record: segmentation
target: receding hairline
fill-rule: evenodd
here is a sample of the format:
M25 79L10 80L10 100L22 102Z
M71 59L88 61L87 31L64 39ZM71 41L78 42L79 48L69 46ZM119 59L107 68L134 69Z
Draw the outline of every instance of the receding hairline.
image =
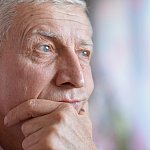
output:
M71 5L75 5L81 7L85 12L86 14L87 10L86 3L84 0L0 0L0 39L2 39L6 34L10 28L14 20L14 16L15 17L17 12L16 8L17 6L22 4L25 3L23 4L39 5L43 3L49 3L56 6L57 8L57 6L68 7Z

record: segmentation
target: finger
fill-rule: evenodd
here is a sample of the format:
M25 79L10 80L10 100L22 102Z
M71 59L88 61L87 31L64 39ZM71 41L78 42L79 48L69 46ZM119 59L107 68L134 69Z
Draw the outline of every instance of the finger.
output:
M56 123L60 123L61 121L68 120L65 118L67 118L71 115L72 118L73 116L71 114L75 114L75 112L77 116L78 115L74 107L70 104L66 103L63 103L57 108L58 109L49 114L42 116L34 118L24 122L25 123L23 123L21 128L24 135L26 137L42 128L46 127L50 125L52 125Z
M43 150L43 147L38 143L34 145L24 150Z
M92 135L92 123L90 117L89 110L89 106L88 101L86 101L83 106L79 113L81 119L83 123L84 121L84 125L86 125L86 126L89 130L90 131L91 131L90 135L91 134Z
M36 143L33 145L23 150L43 150L43 143L41 142L37 142L39 143Z
M89 117L89 105L87 100L83 105L79 113L79 115L88 115Z
M44 135L45 134L47 134L45 132L47 131L45 130L43 128L38 131L25 138L22 143L23 150L24 149L28 149L28 148L33 146L31 145L33 145L37 144Z
M25 139L22 144L23 149L28 150L39 150L54 149L54 147L60 149L62 149L58 147L62 147L61 142L58 140L60 137L58 139L57 135L58 137L58 132L56 132L57 128L58 127L53 126L45 128L42 129L37 132L33 133L33 134L26 138Z
M63 104L59 105L57 110L60 111L62 111L66 113L67 114L71 113L72 112L74 114L78 114L76 110L72 104L68 103L61 103Z
M49 115L46 115L34 118L27 121L23 123L21 129L25 137L26 137L36 132L41 129L50 125L53 125L56 121L56 119L55 118L50 115L52 114L47 114Z
M18 123L31 118L36 117L47 114L53 112L56 108L57 110L57 107L63 103L59 102L56 102L48 100L38 99L33 99L29 100L23 103L9 111L7 115L5 116L4 120L4 124L9 127L10 126L14 125Z

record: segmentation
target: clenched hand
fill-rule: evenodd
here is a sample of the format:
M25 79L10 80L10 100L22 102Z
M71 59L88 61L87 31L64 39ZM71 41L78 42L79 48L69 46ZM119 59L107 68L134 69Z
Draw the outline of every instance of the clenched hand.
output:
M4 120L5 124L9 127L21 122L23 122L22 127L22 131L25 137L25 138L22 144L23 149L28 150L94 150L96 149L92 139L92 131L91 122L89 118L88 109L88 102L85 103L85 104L79 113L78 114L76 110L71 104L62 102L56 102L48 100L34 99L25 102L13 109L7 114Z

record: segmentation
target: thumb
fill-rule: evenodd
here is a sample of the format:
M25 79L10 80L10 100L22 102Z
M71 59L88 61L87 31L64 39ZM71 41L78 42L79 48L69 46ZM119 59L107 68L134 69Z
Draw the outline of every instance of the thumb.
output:
M89 110L89 106L88 101L86 101L80 111L79 114L82 120L83 122L84 120L85 126L86 127L88 128L88 131L90 134L92 138L92 123L90 117Z
M79 115L89 115L89 105L87 100L83 105L80 111L79 110Z

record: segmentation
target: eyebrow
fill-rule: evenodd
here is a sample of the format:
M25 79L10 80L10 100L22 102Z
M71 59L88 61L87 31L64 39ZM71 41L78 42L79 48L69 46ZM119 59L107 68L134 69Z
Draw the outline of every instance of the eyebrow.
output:
M80 44L85 46L89 46L93 47L93 43L94 42L90 41L81 40Z
M35 33L42 36L49 38L54 38L58 39L63 38L61 36L54 33L54 32L40 31L36 31Z
M63 39L63 37L54 33L55 32L42 31L43 30L39 31L34 32L34 33L39 35L42 36L46 37L47 38L54 38L59 40ZM80 44L84 46L88 46L93 47L93 43L91 39L91 41L82 40L81 39Z

